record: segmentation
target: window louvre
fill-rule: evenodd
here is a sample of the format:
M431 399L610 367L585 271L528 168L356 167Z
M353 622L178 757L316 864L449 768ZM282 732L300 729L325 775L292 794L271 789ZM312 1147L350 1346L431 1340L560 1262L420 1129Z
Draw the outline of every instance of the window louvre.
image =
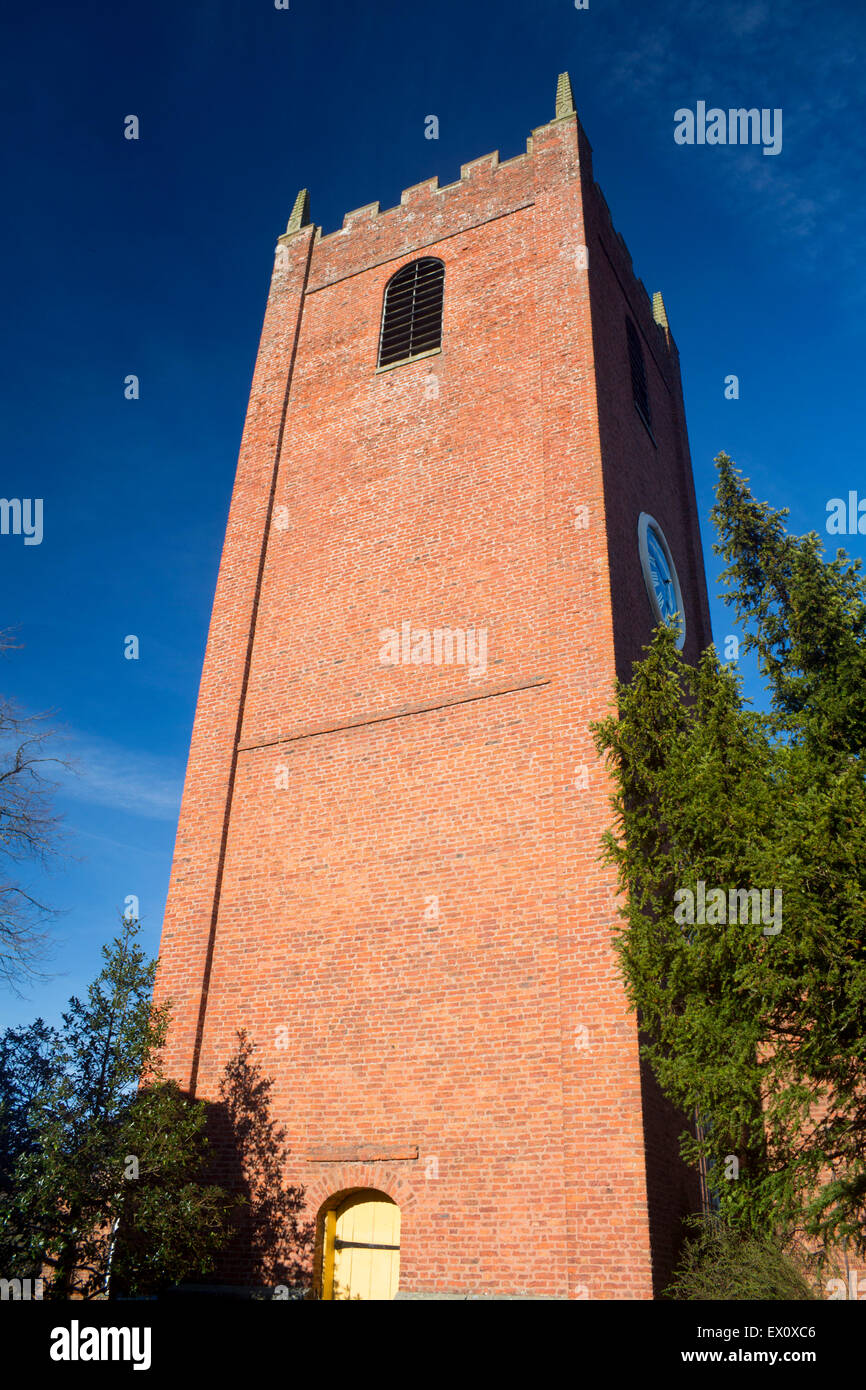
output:
M633 396L634 402L646 422L647 426L651 425L650 407L646 371L642 348L637 330L632 320L627 317L626 326Z
M411 262L394 275L386 287L380 340L378 366L386 366L441 347L441 340L444 282L444 265L439 259L427 257Z

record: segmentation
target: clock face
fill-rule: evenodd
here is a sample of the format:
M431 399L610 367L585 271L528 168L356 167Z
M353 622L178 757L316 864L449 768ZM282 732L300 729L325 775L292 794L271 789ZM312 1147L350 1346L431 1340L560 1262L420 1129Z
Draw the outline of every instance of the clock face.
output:
M679 627L677 646L682 649L685 638L685 617L682 596L674 564L665 537L658 524L649 514L641 513L638 528L639 545L642 567L649 597L656 619Z

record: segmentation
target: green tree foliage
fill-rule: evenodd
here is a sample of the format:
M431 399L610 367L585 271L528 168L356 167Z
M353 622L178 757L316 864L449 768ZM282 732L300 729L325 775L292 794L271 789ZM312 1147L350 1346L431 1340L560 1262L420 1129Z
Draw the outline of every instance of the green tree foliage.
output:
M0 1150L5 1162L0 1200L0 1246L9 1261L8 1275L46 1272L46 1297L67 1298L73 1288L83 1297L101 1297L117 1290L139 1295L212 1267L213 1255L227 1241L229 1201L221 1187L201 1181L206 1105L189 1101L161 1073L159 1055L168 1026L168 1007L151 1002L156 963L147 960L136 940L139 924L124 918L121 933L103 952L105 965L83 1001L73 997L60 1030L47 1030L41 1023L6 1034L0 1051Z
M769 709L763 714L746 707L739 678L709 647L694 668L682 661L671 627L660 626L628 685L618 685L618 714L594 726L597 748L606 755L615 786L613 826L605 838L605 853L629 899L616 941L627 989L646 1039L644 1050L666 1095L685 1113L701 1116L700 1130L683 1138L683 1153L691 1163L705 1156L722 1215L733 1229L761 1234L804 1232L866 1251L866 802L863 755L866 730L866 589L856 561L824 559L817 536L788 536L781 513L755 500L730 459L721 454L715 512L727 592L769 690ZM780 930L768 915L757 922L709 909L704 922L682 920L683 889L698 897L698 883L724 890L766 891L765 908L781 903Z
M53 1058L58 1042L58 1033L40 1018L27 1027L7 1029L0 1039L0 1193L9 1191L14 1167L18 1158L35 1147L34 1134L28 1123L32 1107L39 1095L53 1077Z
M686 1244L675 1278L665 1291L665 1296L678 1301L735 1301L748 1300L799 1301L814 1300L819 1297L800 1265L774 1236L748 1234L731 1228L716 1217L710 1216L692 1221L693 1236Z

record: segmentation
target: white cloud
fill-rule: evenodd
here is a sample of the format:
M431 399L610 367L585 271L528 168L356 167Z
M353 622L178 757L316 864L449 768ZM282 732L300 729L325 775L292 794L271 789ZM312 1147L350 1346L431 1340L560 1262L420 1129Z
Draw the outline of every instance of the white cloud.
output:
M748 35L765 23L769 17L769 6L760 0L759 2L749 5L733 7L727 15L727 22L734 33L738 35Z
M149 819L172 821L177 818L183 783L183 769L177 760L128 749L105 740L72 734L67 736L62 747L58 744L57 753L72 764L72 771L60 770L57 777L58 792L71 800L104 806Z

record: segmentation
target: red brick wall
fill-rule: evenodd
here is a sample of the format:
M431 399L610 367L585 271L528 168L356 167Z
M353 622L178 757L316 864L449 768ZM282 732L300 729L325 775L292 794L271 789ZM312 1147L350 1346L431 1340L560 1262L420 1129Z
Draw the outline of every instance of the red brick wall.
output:
M589 149L574 116L535 131L527 154L498 167L494 156L472 163L454 186L419 185L393 210L362 209L324 239L307 228L283 238L268 304L206 654L161 953L160 995L178 1001L167 1057L172 1074L212 1098L240 1026L257 1042L293 1156L287 1182L304 1185L312 1217L336 1191L373 1184L402 1204L401 1292L647 1298L666 1265L683 1187L671 1146L676 1124L640 1076L637 1036L610 948L614 878L596 862L609 792L586 725L607 711L614 675L649 636L650 616L637 559L637 512L649 509L665 527L687 593L690 655L706 608L677 372L592 184ZM383 290L394 271L421 253L446 263L443 353L378 374L375 369ZM465 667L379 664L382 629L487 628L487 670L472 679ZM658 450L649 441L631 402L621 296L645 335ZM589 507L589 526L575 527L578 507Z

